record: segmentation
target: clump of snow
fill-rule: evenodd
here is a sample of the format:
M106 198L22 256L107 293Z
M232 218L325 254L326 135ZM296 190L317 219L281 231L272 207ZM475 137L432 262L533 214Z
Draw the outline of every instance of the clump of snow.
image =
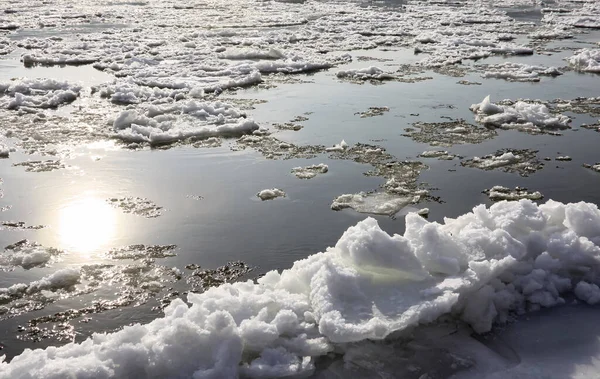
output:
M334 247L296 262L292 268L281 272L271 271L258 280L222 285L199 294L189 293L187 302L177 299L164 309L165 315L145 325L136 324L114 333L95 335L81 343L25 351L9 363L0 362L0 377L15 379L35 377L81 377L93 373L93 377L125 377L133 374L160 377L268 377L288 375L310 375L314 370L314 359L334 351L337 345L370 339L381 340L392 333L418 324L431 322L451 312L480 333L489 331L494 323L506 322L511 314L563 304L565 295L573 293L579 298L592 304L599 302L600 211L594 203L565 204L552 201L539 205L527 200L497 203L488 208L480 204L471 212L454 219L447 218L443 224L428 221L415 213L407 214L405 235L388 235L370 217L348 229Z
M482 191L487 194L490 199L494 201L499 201L503 200L514 201L523 199L538 200L542 199L543 195L538 191L530 192L525 188L516 187L516 188L512 190L509 188L502 186L495 186L488 190Z
M312 165L304 167L298 167L292 168L292 173L301 179L310 179L314 178L318 174L322 174L327 173L329 169L327 165L322 163L320 164Z
M271 189L264 189L257 193L257 197L264 201L267 200L272 200L278 197L284 197L286 196L285 192L279 189L275 188Z
M135 110L126 110L121 112L112 123L115 131L115 137L127 142L149 143L153 145L167 144L192 138L197 139L203 139L222 136L237 136L253 132L258 129L258 125L252 120L246 118L245 114L228 104L220 102L213 103L190 101L183 104L179 104L160 106L151 106L144 115Z
M396 78L393 74L387 73L380 68L373 66L368 67L360 69L356 69L342 70L337 73L336 76L341 79L357 80L359 81L374 80L382 81L387 80L392 80Z
M535 66L522 63L505 62L500 64L492 65L486 67L486 71L482 75L482 77L487 78L505 79L509 81L526 82L539 82L541 76L548 76L553 77L562 75L561 71L555 67Z
M571 121L569 117L560 114L556 115L552 114L546 105L538 103L530 103L522 101L518 101L512 105L501 106L494 104L490 101L489 94L481 103L473 104L470 108L476 115L476 121L484 124L496 126L503 126L513 124L531 124L546 128L568 128Z
M360 213L366 213L392 216L405 207L410 204L418 202L421 196L402 196L386 193L374 193L368 194L364 192L356 194L344 194L337 197L331 204L331 209L337 211L348 208L351 208Z
M596 73L600 73L600 49L587 49L587 48L579 51L575 54L567 59L569 65L578 71Z

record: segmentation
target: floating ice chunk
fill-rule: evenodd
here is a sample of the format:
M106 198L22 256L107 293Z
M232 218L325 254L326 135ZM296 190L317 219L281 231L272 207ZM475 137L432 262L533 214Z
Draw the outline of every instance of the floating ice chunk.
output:
M10 109L18 109L22 107L31 108L55 108L61 105L70 103L77 99L82 88L80 85L74 84L64 81L60 81L49 79L25 79L6 83L0 83L0 107Z
M318 174L323 174L328 172L328 165L322 163L320 164L307 166L305 167L296 167L292 169L292 173L301 179L310 179L314 178Z
M253 120L248 119L238 110L227 104L219 102L209 103L191 101L183 104L161 107L151 106L145 115L141 114L134 110L127 110L120 113L113 122L113 127L115 131L115 137L127 142L137 142L148 143L152 145L167 144L192 138L199 139L204 139L212 137L218 137L237 136L251 133L259 127Z
M264 201L266 200L270 200L274 199L278 197L284 197L286 196L285 192L279 189L275 188L271 189L267 189L263 190L257 193L257 197Z
M546 105L538 103L530 103L522 101L518 101L512 105L501 106L491 103L489 94L480 104L473 104L470 108L476 115L476 120L484 124L499 126L504 126L512 124L523 124L530 123L537 126L549 128L551 127L560 128L569 128L570 118L561 114L553 115Z
M342 152L346 150L349 146L345 141L346 140L342 140L339 144L337 144L332 147L330 147L326 148L326 151L329 152Z
M504 79L509 81L530 82L536 82L540 80L540 76L549 76L553 77L561 75L563 74L555 67L536 66L519 63L504 62L506 63L488 66L481 77L488 78Z
M369 194L362 192L355 194L346 194L338 196L331 204L331 209L337 211L348 208L351 208L360 213L365 213L387 215L391 216L395 214L403 208L408 205L418 201L419 196L401 196L384 193L377 193Z
M6 247L5 248L4 252L0 254L0 267L10 268L15 267L21 267L25 269L29 269L35 267L45 266L50 262L53 257L62 253L61 251L44 247L38 244L30 242L26 240L22 240Z
M339 79L361 80L361 81L368 80L377 80L381 81L388 80L392 80L396 78L394 75L385 72L381 69L375 66L371 66L367 68L357 69L352 69L339 71L336 75Z
M600 73L600 49L582 49L572 56L567 59L568 63L576 70L584 72Z
M483 192L486 193L491 200L498 201L505 200L514 201L523 199L538 200L542 199L543 195L539 191L531 192L524 188L516 187L513 191L509 188L501 186L495 186L488 190L484 190Z
M281 51L276 49L271 49L267 51L247 49L236 49L232 50L227 50L217 55L220 59L239 60L261 60L265 59L267 60L272 59L274 60L286 58L285 54Z

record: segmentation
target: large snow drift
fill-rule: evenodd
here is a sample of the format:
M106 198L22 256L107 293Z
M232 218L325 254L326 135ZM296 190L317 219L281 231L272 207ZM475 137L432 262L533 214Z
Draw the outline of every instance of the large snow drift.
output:
M391 333L417 324L435 321L441 315L452 312L480 332L488 332L494 322L504 322L511 312L522 312L563 303L563 294L572 292L582 300L592 303L598 302L600 275L600 211L596 205L587 203L565 204L551 201L539 206L527 199L516 202L499 202L488 209L482 204L471 212L455 219L446 219L444 224L431 223L416 214L406 216L406 234L391 236L381 230L374 219L369 218L348 229L334 247L296 262L293 267L282 272L271 271L254 283L250 281L212 288L202 294L189 294L188 303L178 299L165 309L165 316L145 325L133 325L113 334L97 334L82 343L25 352L8 363L0 363L0 378L97 378L124 377L179 378L269 377L311 372L314 368L313 359L333 350L333 344L383 338Z

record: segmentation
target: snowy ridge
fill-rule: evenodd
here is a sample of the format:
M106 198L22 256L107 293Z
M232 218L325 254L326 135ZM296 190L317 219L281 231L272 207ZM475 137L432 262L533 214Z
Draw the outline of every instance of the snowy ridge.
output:
M483 204L457 219L446 219L444 224L432 223L413 213L406 216L406 234L391 236L381 230L374 219L369 218L348 229L334 247L296 262L292 268L281 272L271 271L255 283L250 281L225 285L188 296L189 305L178 299L165 309L165 316L145 325L134 325L112 334L97 334L82 343L23 352L9 363L0 363L0 378L121 378L125 377L174 378L272 377L297 374L310 374L314 369L314 359L333 350L335 345L369 339L381 339L393 332L421 323L433 322L443 314L452 313L471 325L476 332L486 332L497 322L505 322L513 311L518 313L563 303L563 294L570 293L589 303L600 302L600 211L596 205L587 203L565 204L551 201L539 206L527 199L516 202L500 202L487 209Z

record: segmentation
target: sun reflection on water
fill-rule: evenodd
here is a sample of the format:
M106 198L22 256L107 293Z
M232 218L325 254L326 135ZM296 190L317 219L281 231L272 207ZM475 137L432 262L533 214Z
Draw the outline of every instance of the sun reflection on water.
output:
M89 253L104 247L109 244L114 237L116 229L116 219L115 210L104 200L92 197L82 197L71 202L59 210L59 235L62 245L75 252L82 253Z

